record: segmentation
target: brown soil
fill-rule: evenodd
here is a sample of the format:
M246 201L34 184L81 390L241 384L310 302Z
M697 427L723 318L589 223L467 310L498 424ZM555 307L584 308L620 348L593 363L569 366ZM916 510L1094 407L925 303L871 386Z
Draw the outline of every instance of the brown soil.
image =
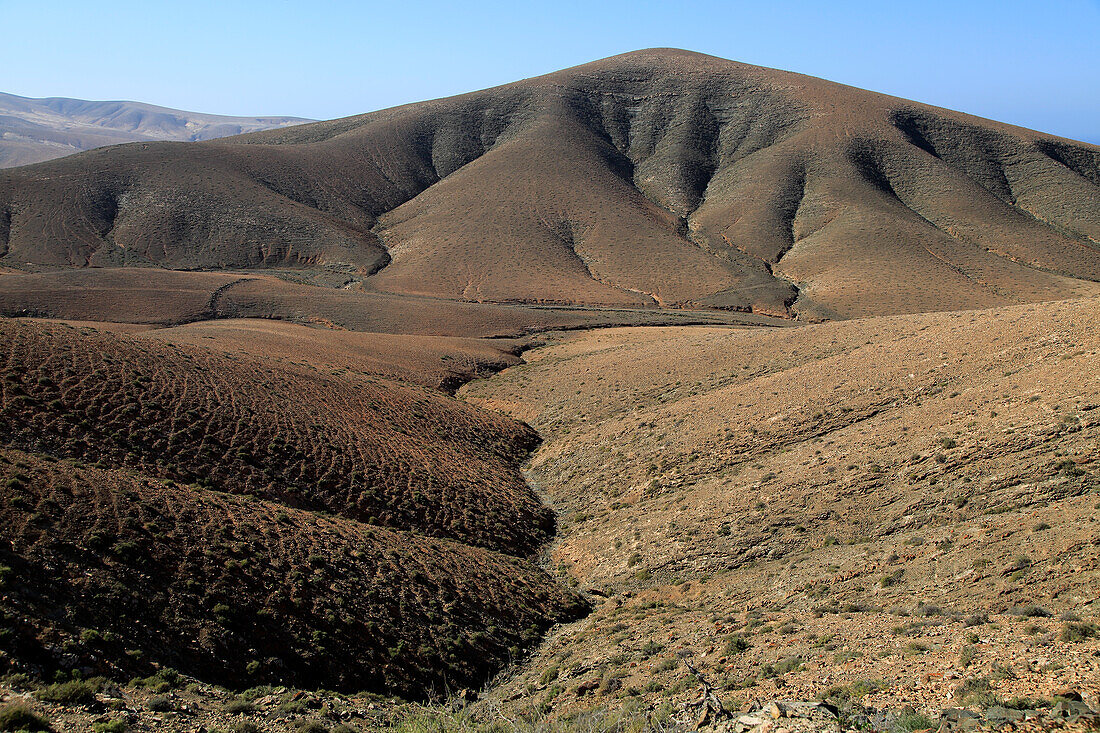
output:
M584 603L526 560L552 533L554 517L523 482L516 464L535 443L534 431L512 420L468 406L442 393L339 365L364 344L334 339L327 355L305 364L311 345L303 327L278 324L259 330L259 350L281 343L283 356L239 353L248 324L224 324L216 349L187 344L204 329L189 329L167 344L158 330L124 336L86 327L0 320L0 428L6 452L0 460L4 567L5 664L37 674L82 667L116 677L169 666L203 679L239 687L270 682L426 696L457 686L476 686L535 641L551 622L583 613ZM394 371L380 350L374 362Z

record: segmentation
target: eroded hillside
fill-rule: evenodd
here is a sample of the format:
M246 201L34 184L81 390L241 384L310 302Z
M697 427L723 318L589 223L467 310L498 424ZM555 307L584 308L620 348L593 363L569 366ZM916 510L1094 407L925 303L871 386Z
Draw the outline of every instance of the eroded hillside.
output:
M591 617L556 632L525 671L506 683L500 697L521 706L561 711L679 704L697 698L696 681L678 658L688 656L734 709L751 700L819 698L931 713L953 706L983 708L1008 699L1048 700L1071 689L1091 700L1099 694L1100 536L1100 397L1099 301L1091 299L993 310L868 319L776 331L710 329L624 329L567 336L525 355L527 363L461 389L467 399L531 422L546 438L527 473L563 518L552 562L599 605Z
M330 121L196 144L162 143L121 146L0 174L0 264L21 270L132 265L187 269L287 268L343 275L380 291L464 300L644 306L717 307L815 319L996 306L1097 294L1100 269L1100 148L820 80L677 50L657 49L631 53L485 91Z
M437 391L339 366L339 343L329 363L303 346L296 359L252 354L213 348L98 330L0 319L0 433L3 437L2 598L6 637L4 665L38 675L84 668L118 677L168 666L209 681L241 687L267 682L427 696L453 685L475 686L537 639L548 624L583 613L584 603L532 564L529 558L554 530L554 518L520 478L516 464L535 443L535 433L523 424L464 404ZM284 348L293 352L294 336L284 334Z

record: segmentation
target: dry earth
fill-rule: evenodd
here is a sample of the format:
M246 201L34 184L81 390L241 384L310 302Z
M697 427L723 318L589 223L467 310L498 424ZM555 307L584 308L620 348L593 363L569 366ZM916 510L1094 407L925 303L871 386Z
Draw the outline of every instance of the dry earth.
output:
M563 518L549 562L598 605L591 617L555 631L535 657L491 694L515 706L562 712L596 706L675 707L697 696L696 683L679 658L687 655L733 708L770 698L852 700L882 708L912 708L934 717L945 708L1077 692L1095 705L1100 694L1100 493L1100 301L1091 299L993 310L868 319L778 331L701 328L612 330L555 337L549 346L525 354L527 363L461 389L459 396L530 422L545 437L526 474Z

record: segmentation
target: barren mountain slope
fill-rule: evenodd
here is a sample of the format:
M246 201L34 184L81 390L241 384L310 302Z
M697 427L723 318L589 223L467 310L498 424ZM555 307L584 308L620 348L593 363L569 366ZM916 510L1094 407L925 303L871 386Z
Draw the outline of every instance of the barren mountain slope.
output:
M538 438L527 426L470 408L437 392L357 372L318 372L315 368L100 332L1 320L4 413L0 416L0 434L7 445L54 455L129 467L154 476L262 497L284 503L525 555L534 551L553 529L553 520L513 468Z
M467 399L531 422L545 438L527 473L563 518L552 561L599 604L593 615L554 634L523 673L508 681L498 695L516 705L559 709L684 702L697 696L694 679L676 658L686 653L734 710L747 700L828 698L839 705L857 702L900 710L907 704L936 716L944 707L986 707L1011 698L1049 699L1070 689L1095 701L1100 692L1100 406L1100 299L1092 299L978 311L866 319L783 330L622 329L556 337L552 345L525 353L526 363L459 390Z
M490 90L342 119L199 144L124 146L0 174L0 263L19 268L149 263L169 267L292 267L337 270L364 276L374 289L476 300L717 306L814 317L837 317L990 306L1095 294L1100 287L1100 148L811 78L681 51L653 50L635 52Z
M553 530L553 517L521 479L516 465L537 437L528 427L427 389L372 373L372 369L399 371L429 383L434 369L429 352L403 361L389 334L372 350L373 334L340 334L320 347L308 327L241 322L121 336L90 328L0 319L0 430L5 448L0 464L3 499L0 604L9 641L0 660L5 668L43 673L85 666L116 677L167 665L209 681L238 686L269 682L426 696L452 685L479 685L555 621L583 613L584 605L527 560ZM485 360L488 346L472 340L435 341L437 351ZM211 337L212 349L194 345Z
M189 112L136 102L116 101L91 101L59 97L35 99L0 92L0 168L37 163L97 147L137 141L171 140L186 141L204 140L308 122L304 118L286 117L237 117Z
M375 527L342 517L323 517L279 504L161 480L123 470L100 468L4 448L0 452L1 561L6 569L0 607L6 637L0 661L18 670L87 668L123 680L167 666L208 681L239 687L270 683L422 696L446 684L477 685L506 661L512 647L528 645L551 622L577 616L579 601L529 562L507 555L404 531Z

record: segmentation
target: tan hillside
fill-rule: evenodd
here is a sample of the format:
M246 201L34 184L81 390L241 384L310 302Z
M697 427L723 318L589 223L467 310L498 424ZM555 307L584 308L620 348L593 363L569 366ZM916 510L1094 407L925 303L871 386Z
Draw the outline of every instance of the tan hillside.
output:
M291 268L343 272L377 290L469 300L633 305L714 306L817 319L994 306L1095 294L1100 273L1100 148L807 77L676 50L635 52L489 90L342 119L196 144L154 143L116 147L0 174L0 263L15 268L151 265L174 268Z
M466 398L531 422L545 437L527 475L563 518L551 560L599 605L591 617L556 632L529 666L501 689L500 696L561 711L685 702L698 696L694 680L677 657L686 653L734 709L750 700L827 698L900 711L908 704L936 718L945 707L987 707L1012 698L1051 699L1069 689L1097 702L1100 599L1100 405L1098 299L980 311L867 319L778 331L686 329L620 329L557 337L551 346L526 353L527 363L461 389Z

